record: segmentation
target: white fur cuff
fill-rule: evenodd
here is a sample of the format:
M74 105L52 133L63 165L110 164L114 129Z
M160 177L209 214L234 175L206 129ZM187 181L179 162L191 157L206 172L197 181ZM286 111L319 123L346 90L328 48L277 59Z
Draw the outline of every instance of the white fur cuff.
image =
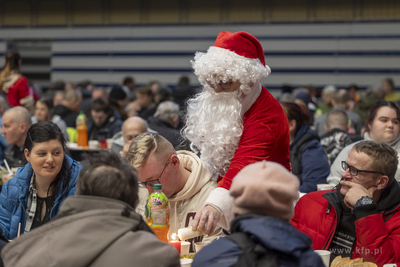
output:
M212 206L218 210L221 214L221 218L219 222L218 223L219 226L226 230L230 230L230 223L234 216L233 211L233 197L230 196L229 191L223 188L219 187L218 187L211 191L211 192L206 201L204 205L204 206L208 205Z

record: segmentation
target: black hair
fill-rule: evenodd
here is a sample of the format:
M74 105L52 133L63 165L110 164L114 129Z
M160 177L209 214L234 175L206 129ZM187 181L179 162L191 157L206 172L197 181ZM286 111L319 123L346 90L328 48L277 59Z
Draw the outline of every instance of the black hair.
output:
M54 106L53 99L49 97L43 97L38 100L38 101L44 104L45 105L46 105L49 110L53 110Z
M95 98L97 99L93 99L91 105L91 110L93 110L97 112L99 112L101 111L107 114L110 113L111 109L110 105L108 101L102 98Z
M282 102L280 103L287 117L289 122L292 120L296 120L296 125L295 134L298 134L297 133L304 124L309 124L310 116L306 113L308 108L302 105L299 105L293 102Z
M10 70L19 70L19 62L21 58L19 53L15 52L9 52L6 54L5 67L8 63L10 67Z
M125 77L123 81L123 85L128 85L130 83L134 83L134 79L131 77Z
M30 153L34 147L35 143L47 142L51 140L58 140L61 144L63 148L64 152L64 157L63 161L62 166L54 181L50 185L47 194L51 193L52 196L56 196L62 184L61 194L66 196L68 193L67 188L68 188L71 171L66 158L65 153L66 140L63 134L57 125L50 121L45 122L39 122L32 125L28 130L24 145L24 149L27 149Z
M84 195L104 197L119 200L124 202L135 208L139 202L138 191L138 181L135 169L124 159L120 157L115 153L111 151L102 151L92 155L86 159L90 162L82 169L77 180L76 193L78 195Z

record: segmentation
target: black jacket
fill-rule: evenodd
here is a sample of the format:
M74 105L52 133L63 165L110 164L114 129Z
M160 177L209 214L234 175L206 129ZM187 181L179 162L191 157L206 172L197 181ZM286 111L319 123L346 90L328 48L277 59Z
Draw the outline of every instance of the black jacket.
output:
M61 104L54 107L54 113L55 115L59 115L65 122L68 128L69 127L76 128L76 119L79 114L79 113L73 111Z
M174 147L178 145L180 142L182 138L179 131L173 127L170 123L162 119L155 117L149 117L148 120L148 124L151 129L156 131L162 136L168 140Z

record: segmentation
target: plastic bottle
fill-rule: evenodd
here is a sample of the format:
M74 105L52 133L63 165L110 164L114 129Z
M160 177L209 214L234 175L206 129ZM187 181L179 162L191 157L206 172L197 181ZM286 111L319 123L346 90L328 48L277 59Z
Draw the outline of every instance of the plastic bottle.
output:
M77 130L78 135L77 140L77 145L81 147L87 147L88 145L87 125L87 119L85 114L81 111L76 120Z
M168 243L169 221L170 214L169 205L168 199L162 191L162 184L154 184L154 191L147 200L145 210L145 215L147 224L149 225L160 240Z

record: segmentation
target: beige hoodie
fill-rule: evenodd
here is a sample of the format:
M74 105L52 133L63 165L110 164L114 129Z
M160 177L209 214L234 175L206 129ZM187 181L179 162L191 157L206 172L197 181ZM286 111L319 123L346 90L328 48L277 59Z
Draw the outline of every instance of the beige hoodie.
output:
M170 216L170 230L168 238L174 233L177 233L178 229L191 226L195 215L198 209L202 208L208 196L213 189L217 187L217 183L211 180L211 173L207 165L198 158L194 153L187 151L177 151L177 153L181 166L192 172L191 173L187 182L181 191L169 198L170 207L171 211ZM214 240L219 236L224 236L221 228L218 226L212 235L195 238L190 242L198 242L202 241L206 242ZM144 208L148 195L147 189L141 189L139 192L140 203L137 210L143 216L144 212Z

